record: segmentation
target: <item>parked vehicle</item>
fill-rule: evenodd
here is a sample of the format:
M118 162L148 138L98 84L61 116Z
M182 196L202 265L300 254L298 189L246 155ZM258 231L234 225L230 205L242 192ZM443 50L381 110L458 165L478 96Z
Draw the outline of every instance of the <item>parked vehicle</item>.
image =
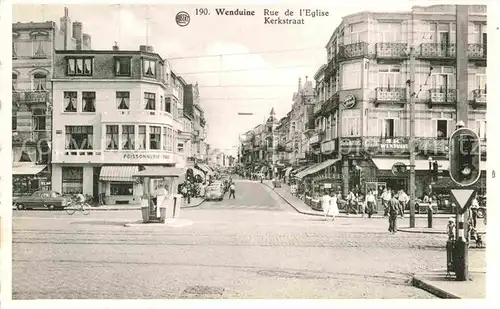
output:
M53 191L35 191L31 196L15 197L13 200L13 204L18 210L38 208L43 208L51 210L59 209L63 209L71 203L71 198L63 196L59 192Z
M221 186L216 184L217 185L211 185L206 188L205 197L206 200L215 200L222 201L224 196L224 191Z
M486 196L479 198L479 207L477 213L478 218L485 218L486 216Z

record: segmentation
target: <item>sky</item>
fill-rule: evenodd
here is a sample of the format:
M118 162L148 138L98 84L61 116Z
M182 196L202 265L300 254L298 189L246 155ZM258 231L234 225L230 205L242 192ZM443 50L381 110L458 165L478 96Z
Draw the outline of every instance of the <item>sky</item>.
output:
M67 5L71 20L83 22L83 31L92 36L92 48L98 50L110 50L116 40L122 50L138 50L139 45L149 44L164 58L169 60L176 74L181 76L189 83L198 83L200 90L200 105L204 109L208 127L208 143L213 147L236 155L239 136L264 121L273 106L279 119L291 110L293 93L298 89L298 78L311 80L322 64L326 63L326 44L343 17L361 11L408 11L412 5L425 5L429 3L400 1L385 6L376 1L371 1L360 6L359 2L350 2L335 6L313 5L314 1L309 1L307 6L273 4L270 8L262 5L242 4L236 6L204 5L210 11L210 16L195 16L195 10L200 5L113 5L109 4L95 5ZM59 21L64 14L64 5L45 4L41 5L18 4L13 6L13 22ZM328 17L306 18L303 25L265 25L262 11L266 8L278 10L283 18L286 8L297 12L302 8L317 9L330 12ZM215 8L256 10L256 16L216 16ZM188 12L191 18L189 25L181 27L176 24L175 15L180 11ZM249 116L238 116L238 112L253 113Z

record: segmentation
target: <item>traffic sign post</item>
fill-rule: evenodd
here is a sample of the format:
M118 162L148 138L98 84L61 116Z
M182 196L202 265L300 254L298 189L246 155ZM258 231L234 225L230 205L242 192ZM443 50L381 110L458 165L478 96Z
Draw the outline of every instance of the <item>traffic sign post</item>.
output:
M450 165L449 171L450 177L457 187L450 190L456 206L456 236L454 258L455 272L457 281L466 281L469 279L468 272L468 219L468 211L475 193L474 189L470 188L479 180L481 171L480 166L481 159L480 148L480 140L477 134L469 128L460 128L452 133L449 141L450 157L449 155Z

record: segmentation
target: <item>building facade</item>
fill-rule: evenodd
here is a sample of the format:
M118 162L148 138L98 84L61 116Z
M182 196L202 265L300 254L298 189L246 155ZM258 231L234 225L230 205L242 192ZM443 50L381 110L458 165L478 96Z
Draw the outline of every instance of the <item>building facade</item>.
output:
M428 160L437 160L440 166L443 182L446 183L448 164L448 139L455 128L457 108L456 83L456 24L455 5L437 5L428 7L413 7L409 13L385 13L363 12L344 17L327 44L327 65L319 70L315 77L317 83L316 102L314 109L316 135L312 136L310 142L312 149L320 151L316 161L331 159L337 179L342 179L343 193L355 189L380 188L403 189L408 192L408 176L406 171L394 171L395 163L409 164L409 115L410 82L415 82L415 124L417 156L416 164L417 182L417 196L421 196L431 186L437 186L428 176ZM469 113L468 126L477 132L482 140L483 153L486 153L486 6L471 5L469 10L468 49L468 83ZM410 62L410 50L414 50L415 62ZM410 65L415 67L415 76L410 76ZM313 174L321 175L322 171L315 169Z
M184 167L183 157L177 153L178 132L183 130L183 122L178 113L179 95L175 93L175 87L168 65L150 46L141 46L139 51L121 51L115 46L111 51L56 51L54 59L53 88L52 175L52 189L64 194L81 193L93 196L100 194L106 204L123 203L139 203L143 188L131 176L142 167L172 166Z
M53 121L52 116L52 88L51 81L53 74L55 50L86 50L91 48L91 39L90 35L83 33L83 25L79 22L72 22L65 8L65 14L60 21L60 27L54 22L16 23L12 25L12 137L13 163L13 195L19 195L30 194L37 189L51 190L51 158L52 138L51 134Z

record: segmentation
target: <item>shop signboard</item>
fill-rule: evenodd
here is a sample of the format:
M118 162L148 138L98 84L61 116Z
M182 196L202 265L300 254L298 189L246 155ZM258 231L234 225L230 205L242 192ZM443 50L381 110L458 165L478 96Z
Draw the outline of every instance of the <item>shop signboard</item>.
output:
M393 175L398 176L402 176L406 174L407 172L407 167L404 163L400 162L395 162L397 163L394 163L391 170L392 170Z
M325 189L329 189L332 188L332 184L330 183L324 183L323 185Z
M330 140L332 141L328 141L321 144L321 152L324 154L326 154L334 152L336 149L335 144L335 140Z
M340 152L345 153L359 153L362 143L361 138L341 138L339 144L339 148Z
M161 152L143 151L104 151L104 158L105 162L116 163L130 163L145 164L176 164L176 158L170 153Z
M380 140L380 150L383 152L387 151L388 152L405 152L409 151L408 139L406 138L386 138Z

